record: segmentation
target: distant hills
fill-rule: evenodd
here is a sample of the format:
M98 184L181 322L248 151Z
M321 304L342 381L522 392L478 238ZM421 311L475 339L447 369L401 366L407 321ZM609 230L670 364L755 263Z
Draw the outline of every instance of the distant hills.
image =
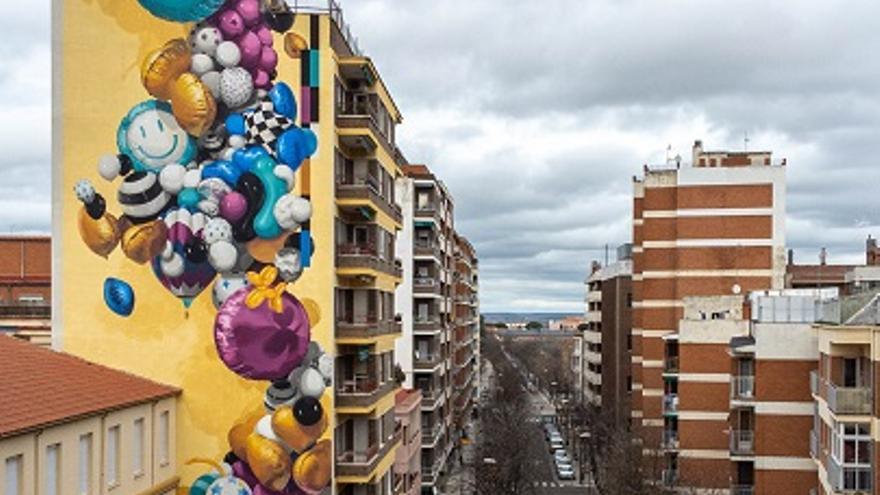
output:
M527 323L531 321L536 321L541 323L546 327L550 320L557 320L572 316L583 316L583 313L548 313L544 312L536 313L506 313L502 312L496 313L487 312L482 314L486 323L515 323L520 322Z

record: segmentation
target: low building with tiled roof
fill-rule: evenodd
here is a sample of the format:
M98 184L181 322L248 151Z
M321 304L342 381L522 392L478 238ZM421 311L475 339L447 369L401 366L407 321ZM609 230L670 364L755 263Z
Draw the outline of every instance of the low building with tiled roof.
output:
M175 492L178 482L175 471L175 408L179 389L96 364L68 354L56 352L10 337L0 335L0 376L4 377L0 390L0 461L0 485L6 488L6 493L22 495L29 494L92 493L99 494L170 494Z

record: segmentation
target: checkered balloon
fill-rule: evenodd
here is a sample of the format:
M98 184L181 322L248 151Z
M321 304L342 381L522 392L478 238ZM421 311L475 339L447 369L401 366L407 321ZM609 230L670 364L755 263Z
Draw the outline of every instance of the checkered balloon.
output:
M259 107L245 117L246 133L247 141L251 144L262 146L267 152L274 153L274 144L278 137L293 124L292 120L275 112L273 105L271 101L262 101Z

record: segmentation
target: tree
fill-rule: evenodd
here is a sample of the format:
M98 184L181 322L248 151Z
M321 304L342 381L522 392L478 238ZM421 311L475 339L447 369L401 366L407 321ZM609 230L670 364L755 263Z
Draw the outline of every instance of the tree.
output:
M544 328L543 324L537 321L531 321L526 324L526 329L531 330L540 330Z

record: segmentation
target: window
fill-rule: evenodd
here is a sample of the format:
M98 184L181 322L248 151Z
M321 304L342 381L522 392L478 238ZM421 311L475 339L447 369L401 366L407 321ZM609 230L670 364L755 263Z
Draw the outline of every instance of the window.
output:
M158 450L159 465L164 466L168 465L170 461L169 456L169 436L170 424L169 411L163 411L159 417L158 433L159 437L158 439L159 443Z
M872 470L871 465L871 451L873 443L868 424L852 423L835 423L832 433L832 455L835 461L841 466L843 474L840 488L846 491L869 491L871 487Z
M92 491L92 485L91 481L92 469L92 434L88 433L80 436L79 441L78 486L78 491L80 495L89 495Z
M5 465L5 490L4 495L22 495L23 459L21 455L6 458Z
M139 418L134 421L133 444L133 461L132 459L133 474L136 479L144 474L144 457L145 437L144 418Z
M60 468L61 468L60 457L61 445L57 443L47 446L46 451L44 489L45 495L57 495L60 491L60 481L61 477Z
M117 425L108 429L107 433L106 448L106 467L105 465L106 478L108 487L116 487L119 483L120 457L120 427Z

